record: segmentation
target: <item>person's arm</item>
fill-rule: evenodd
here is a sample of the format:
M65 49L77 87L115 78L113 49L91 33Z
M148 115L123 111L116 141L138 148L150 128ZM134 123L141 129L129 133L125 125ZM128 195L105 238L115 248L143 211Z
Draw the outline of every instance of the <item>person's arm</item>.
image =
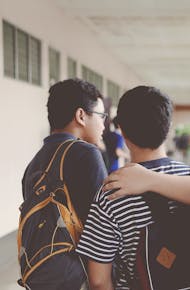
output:
M84 224L88 214L90 206L93 200L95 195L103 181L107 175L107 171L101 154L98 148L90 144L82 142L76 142L68 153L68 157L65 161L65 168L68 169L64 171L64 176L68 187L70 191L71 198L76 211L82 222ZM83 200L81 207L81 196Z
M106 263L108 264L101 263L91 260L89 260L88 263L88 275L90 287L91 290L114 290L112 282L111 274L112 272L112 263Z
M177 201L190 204L190 176L179 176L153 172L138 164L131 163L126 166L110 174L104 181L104 185L103 189L104 191L116 189L114 193L109 196L109 199L113 199L122 197L126 195L140 194L147 191L151 191L156 192L171 199L177 200Z

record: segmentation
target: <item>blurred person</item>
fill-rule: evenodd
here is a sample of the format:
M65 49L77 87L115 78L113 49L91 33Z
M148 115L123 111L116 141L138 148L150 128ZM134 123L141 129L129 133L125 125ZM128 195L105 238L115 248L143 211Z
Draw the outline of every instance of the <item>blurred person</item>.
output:
M181 153L182 161L187 161L189 145L190 145L190 136L186 133L184 133L179 136L175 136L174 138L174 142L177 149Z
M125 164L126 159L128 160L129 157L125 148L125 144L124 139L118 126L116 118L114 118L111 125L113 124L114 129L112 130L108 130L104 136L104 141L106 146L108 158L109 165L108 172L110 173L116 170L120 167Z

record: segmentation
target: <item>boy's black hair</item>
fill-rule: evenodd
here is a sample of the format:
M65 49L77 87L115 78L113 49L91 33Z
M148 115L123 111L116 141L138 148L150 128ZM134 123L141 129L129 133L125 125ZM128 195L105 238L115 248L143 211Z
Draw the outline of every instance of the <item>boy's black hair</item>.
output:
M121 98L119 102L117 113L117 120L120 127L125 136L134 144L142 148L156 149L163 143L167 136L170 126L172 114L173 107L170 99L159 90L153 87L145 86L138 86L126 92Z
M50 124L51 130L56 129L62 129L72 121L74 117L75 113L78 108L83 108L86 112L91 111L97 103L98 98L103 99L101 93L97 90L95 86L86 81L76 78L74 79L68 79L57 83L50 87L49 92L49 96L47 105L48 111L48 119Z

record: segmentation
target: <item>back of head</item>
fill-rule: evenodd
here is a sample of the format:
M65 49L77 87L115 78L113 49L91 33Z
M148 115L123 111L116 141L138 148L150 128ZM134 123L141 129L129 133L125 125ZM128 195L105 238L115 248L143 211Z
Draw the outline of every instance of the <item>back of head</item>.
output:
M101 93L97 90L95 86L85 81L76 78L74 79L68 79L64 81L54 84L49 90L49 96L47 105L48 109L48 119L50 124L51 130L56 129L62 129L72 121L75 115L76 110L81 107L85 111L91 111L97 103L98 98L102 98Z
M134 144L142 148L156 149L163 143L167 136L170 126L172 114L172 104L170 99L160 91L154 87L144 86L138 86L126 92L121 98L119 102L117 114L117 120L120 127L125 136Z

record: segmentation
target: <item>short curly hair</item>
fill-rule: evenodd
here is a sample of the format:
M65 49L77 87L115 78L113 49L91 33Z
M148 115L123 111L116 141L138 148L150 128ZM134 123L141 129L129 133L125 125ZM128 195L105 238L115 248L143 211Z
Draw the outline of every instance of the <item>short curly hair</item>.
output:
M156 149L163 143L167 136L170 127L172 115L173 108L172 103L168 96L164 94L159 90L153 87L145 86L138 86L126 92L121 98L119 102L117 113L117 121L122 131L127 138L134 144L142 148L147 148Z
M79 107L84 109L87 112L92 110L97 103L98 98L104 99L101 94L94 85L86 81L76 78L74 79L68 79L57 83L52 86L49 90L49 96L47 105L48 111L48 119L50 124L51 130L56 129L62 129L72 121L74 117L76 111Z

